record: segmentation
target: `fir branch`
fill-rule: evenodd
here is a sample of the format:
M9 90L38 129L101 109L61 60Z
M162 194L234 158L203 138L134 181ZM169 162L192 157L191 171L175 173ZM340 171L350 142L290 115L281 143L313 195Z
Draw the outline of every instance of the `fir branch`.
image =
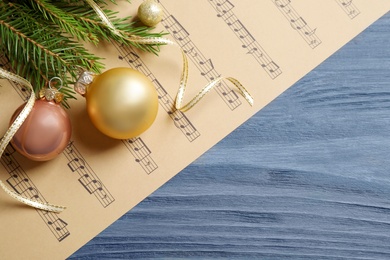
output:
M87 69L99 73L103 67L98 58L91 54L80 44L72 41L67 37L63 36L54 28L43 24L42 20L38 20L39 16L36 12L32 11L26 7L10 3L6 5L0 2L0 6L4 11L0 16L0 33L2 41L7 43L5 50L7 56L10 60L13 67L16 73L35 83L35 91L37 92L48 83L48 79L55 76L62 76L64 83L64 88L62 92L66 95L66 98L74 98L74 93L68 83L75 80L78 76L79 69ZM5 20L12 15L13 20ZM28 23L28 27L22 26ZM70 73L70 79L67 78Z
M118 13L107 9L107 3L103 0L96 1L106 14L120 33L129 37L121 37L112 32L102 21L92 8L83 1L65 0L0 0L0 49L10 62L10 70L32 82L36 93L47 84L50 78L57 76L62 78L64 85L60 91L66 95L63 104L67 106L66 99L74 98L75 93L71 85L78 77L80 71L89 70L99 74L104 67L100 58L89 52L83 45L82 41L88 41L96 44L101 41L115 41L121 44L134 46L142 50L152 52L156 54L159 50L159 44L142 45L131 42L129 38L133 35L143 37L160 37L164 34L151 32L152 28L144 27L130 21L131 17L117 18Z
M64 5L63 3L57 2L57 6L73 16L76 20L80 21L83 25L91 30L95 31L98 37L107 41L115 41L125 45L131 45L139 49L156 54L159 52L159 46L162 44L140 44L131 41L131 36L148 37L161 37L166 34L159 32L161 33L151 32L153 28L142 26L137 26L137 22L131 22L131 16L121 18L117 18L118 12L102 8L106 15L121 35L124 35L128 37L121 37L112 32L112 31L106 24L102 23L101 19L89 5L69 6Z
M96 44L98 43L98 39L95 35L88 33L86 29L82 27L80 27L78 23L72 17L68 16L65 12L58 8L54 5L45 0L30 0L31 5L33 9L42 13L44 18L48 21L50 21L58 25L62 29L66 32L80 40L88 41L92 42Z

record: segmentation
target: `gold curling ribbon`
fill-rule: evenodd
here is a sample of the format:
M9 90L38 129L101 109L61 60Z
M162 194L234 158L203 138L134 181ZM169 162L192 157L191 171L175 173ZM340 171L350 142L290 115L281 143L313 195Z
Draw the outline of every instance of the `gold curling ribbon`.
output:
M3 137L0 141L0 159L3 154L7 146L17 131L21 126L31 111L34 105L35 101L35 96L33 88L30 82L19 76L0 68L0 77L7 79L19 84L23 85L31 90L31 94L25 106L18 116L11 125ZM0 185L3 190L10 196L15 199L25 204L38 209L49 211L57 213L62 212L66 207L54 205L47 203L43 203L36 200L33 200L23 196L11 190L0 180Z
M180 86L176 96L175 107L176 109L184 112L189 110L193 107L216 85L220 82L225 79L231 82L238 90L238 91L252 107L253 103L253 98L237 79L230 77L220 77L209 82L203 89L199 91L197 95L186 104L182 105L188 79L188 59L182 48L176 43L166 38L148 37L130 36L129 41L140 44L161 44L174 45L180 49L183 59L183 68L180 80ZM31 111L35 102L35 96L33 88L29 82L23 78L19 76L0 68L0 77L5 78L25 86L31 90L31 95L25 106L13 123L11 125L0 141L0 159L3 154L8 144L11 140ZM11 190L0 180L0 186L9 196L25 204L35 208L58 213L62 212L67 207L54 205L48 203L44 203L27 198ZM93 0L85 0L95 11L106 26L109 27L112 32L121 37L127 37L118 31L104 12Z
M175 108L183 112L187 111L193 107L215 86L220 82L225 79L229 81L236 87L238 91L246 100L253 107L253 99L250 94L237 79L230 77L220 77L209 82L203 89L199 91L197 95L185 105L182 105L183 100L187 84L189 71L188 64L188 60L186 55L182 48L176 43L166 38L148 37L131 36L127 39L133 43L144 44L163 44L172 45L177 47L181 50L183 62L183 68L180 80L180 84L179 89L176 96ZM118 31L104 12L93 0L85 0L94 10L98 15L101 19L104 24L115 34L121 37L126 38L126 36L122 34Z
M239 92L247 101L252 107L253 103L253 98L237 79L230 77L220 77L210 82L191 100L187 104L182 105L183 100L187 84L189 68L188 67L188 60L184 51L177 43L165 38L130 36L129 41L140 44L164 44L176 46L181 50L183 61L183 68L180 80L180 86L176 96L175 107L176 109L184 112L187 111L197 104L212 88L220 82L225 79L231 82L236 87ZM32 92L30 98L21 112L6 132L2 139L0 141L0 159L10 141L20 127L31 111L35 102L35 97L32 85L26 80L1 68L0 69L0 77L13 81L29 88ZM25 197L11 190L0 180L0 186L8 195L25 204L35 208L58 213L63 211L67 207L44 203ZM111 22L102 9L92 0L85 0L94 10L98 15L106 26L109 27L112 32L121 37L127 37L119 32Z

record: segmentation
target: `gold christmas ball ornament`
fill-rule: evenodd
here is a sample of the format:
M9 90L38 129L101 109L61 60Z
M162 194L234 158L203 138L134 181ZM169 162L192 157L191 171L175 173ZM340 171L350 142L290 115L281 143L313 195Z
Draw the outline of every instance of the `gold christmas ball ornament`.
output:
M142 23L148 26L152 27L158 24L162 19L163 15L163 11L162 7L159 3L154 0L146 0L139 6L138 11L138 17Z
M54 100L48 101L45 97L36 101L32 110L22 125L13 137L11 141L14 148L20 153L31 160L38 161L47 161L53 159L63 151L70 141L72 129L70 118L64 109L57 103ZM11 118L10 123L12 123L21 112L25 105L25 104L17 109Z
M117 139L127 139L135 137L147 130L152 124L157 116L158 108L158 94L152 82L143 74L136 70L129 68L114 68L96 76L89 85L86 90L87 111L92 122L98 130L110 137Z

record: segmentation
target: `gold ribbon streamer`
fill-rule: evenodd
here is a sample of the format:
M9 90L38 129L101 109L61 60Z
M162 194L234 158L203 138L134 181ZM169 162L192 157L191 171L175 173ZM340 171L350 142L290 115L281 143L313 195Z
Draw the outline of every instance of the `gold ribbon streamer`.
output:
M181 50L183 61L183 68L180 80L180 86L176 96L175 107L176 109L184 112L187 111L197 104L212 88L220 82L225 79L229 81L237 88L239 92L247 101L252 107L253 103L253 98L237 79L230 77L220 77L210 82L191 100L187 104L183 105L182 104L188 80L188 60L184 51L177 43L165 38L130 36L129 41L140 44L162 44L173 45L177 47ZM1 68L0 69L0 77L13 81L29 88L33 92L22 111L8 129L3 137L0 141L0 159L10 141L30 113L35 103L35 97L32 85L26 80ZM25 204L35 208L58 213L63 211L67 207L54 205L48 203L44 203L27 198L11 190L0 180L0 186L8 195ZM119 32L101 8L92 0L85 0L94 10L98 15L106 26L115 34L123 38L127 37Z
M0 159L3 154L7 146L17 131L21 126L31 111L34 105L35 101L35 97L33 88L30 82L19 76L0 68L0 77L10 80L14 82L22 85L28 88L32 91L30 97L27 102L25 106L18 116L8 129L3 137L0 141ZM54 205L48 203L44 203L34 200L30 199L19 194L11 190L0 180L0 185L3 190L10 196L15 199L25 204L35 208L53 212L58 213L63 211L66 207Z
M144 44L162 44L173 45L177 47L181 50L183 62L183 68L181 76L179 89L176 96L175 108L183 112L187 111L197 104L212 88L220 82L225 79L232 83L236 87L238 91L246 100L253 107L253 99L250 94L237 79L230 77L220 77L209 82L203 89L199 91L197 95L185 105L182 105L187 84L189 68L188 67L188 60L186 55L182 48L176 43L166 38L148 37L131 36L127 39L133 43ZM118 31L104 12L93 0L85 0L94 10L98 15L101 19L104 24L115 34L121 37L127 38Z

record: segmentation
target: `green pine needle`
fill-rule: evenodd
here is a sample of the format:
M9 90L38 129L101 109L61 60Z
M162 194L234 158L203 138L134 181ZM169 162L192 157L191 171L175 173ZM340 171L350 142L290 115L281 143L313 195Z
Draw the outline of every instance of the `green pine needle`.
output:
M36 93L48 84L51 77L58 76L62 78L64 85L61 91L65 96L63 106L68 107L67 99L76 97L72 85L76 81L80 72L86 70L99 73L105 68L101 58L91 53L83 46L83 42L90 42L96 45L103 41L113 41L126 45L131 45L142 50L158 54L159 50L159 44L139 45L113 33L100 19L93 9L83 1L69 0L56 1L44 0L19 0L12 1L0 0L0 50L9 61L12 71L20 76L25 78L31 82ZM121 18L117 17L118 13L107 9L107 2L103 0L95 1L103 10L117 29L123 35L132 35L144 37L161 37L165 33L155 33L151 31L153 28L142 26L130 21L130 17Z

